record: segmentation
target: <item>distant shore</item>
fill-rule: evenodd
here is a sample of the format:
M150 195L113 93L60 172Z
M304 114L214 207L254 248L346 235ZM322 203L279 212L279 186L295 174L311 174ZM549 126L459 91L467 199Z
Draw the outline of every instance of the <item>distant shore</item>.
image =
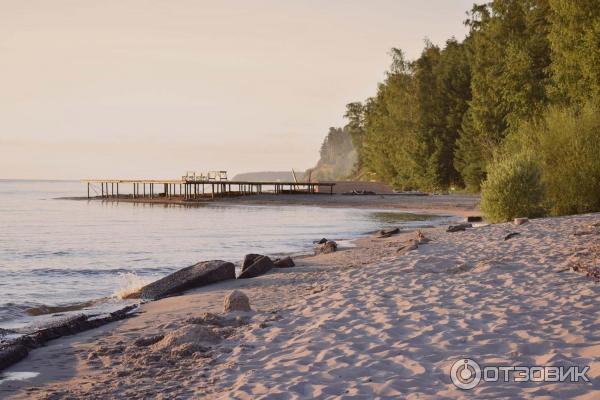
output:
M340 194L255 194L243 196L215 197L215 199L206 198L201 200L185 200L180 197L166 198L162 197L148 198L135 198L123 196L118 198L86 197L70 197L62 199L75 200L134 203L185 206L190 207L203 206L209 204L225 204L238 205L311 206L328 207L396 209L406 211L422 211L441 214L447 213L464 216L471 215L479 215L479 196L463 194L458 195L430 195L420 196L408 194L344 195Z

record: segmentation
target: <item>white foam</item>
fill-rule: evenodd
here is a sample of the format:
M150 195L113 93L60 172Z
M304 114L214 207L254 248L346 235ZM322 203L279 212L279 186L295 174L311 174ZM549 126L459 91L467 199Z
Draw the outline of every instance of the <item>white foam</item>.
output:
M112 297L119 299L124 299L126 296L139 290L153 280L151 277L142 277L133 272L128 272L126 273L119 273L117 278L119 286L119 288L113 293Z

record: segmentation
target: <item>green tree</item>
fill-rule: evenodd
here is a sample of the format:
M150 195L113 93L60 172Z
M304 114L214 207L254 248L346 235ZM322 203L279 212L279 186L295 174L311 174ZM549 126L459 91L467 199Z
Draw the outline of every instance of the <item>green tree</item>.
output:
M355 149L357 153L357 157L354 174L360 176L361 172L363 169L363 159L364 157L362 153L365 130L364 126L365 106L360 102L353 102L346 105L346 110L344 117L349 121L345 127L345 130L350 134Z
M590 98L600 99L600 4L598 0L549 0L551 11L549 18L551 22L548 36L550 44L552 58L551 69L552 82L550 86L551 94L556 101L567 103L581 103Z
M411 151L414 147L417 124L417 105L414 100L415 82L411 72L410 63L406 61L401 50L392 48L392 64L384 82L379 84L376 96L367 100L364 111L364 127L365 131L362 152L365 172L371 177L390 183L400 188L411 188L415 186L414 168L412 162Z
M502 142L509 130L515 128L521 120L538 115L543 109L547 101L546 88L549 82L548 69L550 62L550 51L547 36L549 7L546 0L496 0L488 4L473 7L467 24L471 27L469 40L472 81L471 79L472 99L469 105L468 115L464 118L459 142L456 166L460 171L468 187L476 189L484 178L487 164L492 160L494 152Z

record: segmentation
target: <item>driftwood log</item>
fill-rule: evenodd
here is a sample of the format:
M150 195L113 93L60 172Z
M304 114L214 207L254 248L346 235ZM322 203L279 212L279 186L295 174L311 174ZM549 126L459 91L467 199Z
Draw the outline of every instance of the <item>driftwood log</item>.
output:
M125 319L133 316L132 311L138 307L138 304L128 306L102 317L90 315L78 315L55 324L38 330L32 333L21 336L11 341L4 343L0 343L0 372L26 357L31 350L42 346L51 340L89 330L116 321Z

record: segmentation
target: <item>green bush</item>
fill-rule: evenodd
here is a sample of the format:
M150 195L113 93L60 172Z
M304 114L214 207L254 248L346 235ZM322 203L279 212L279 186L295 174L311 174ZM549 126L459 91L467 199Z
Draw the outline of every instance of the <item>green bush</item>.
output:
M600 106L589 103L581 107L550 107L539 120L522 123L517 130L509 135L503 144L502 155L523 153L535 151L535 158L542 170L542 181L546 189L544 203L551 215L564 215L600 211Z
M526 153L518 153L518 154L506 157L492 163L488 168L488 175L482 186L482 193L481 208L489 222L502 222L510 220L516 217L537 217L543 214L542 202L544 198L544 188L542 182L542 171L538 162L531 156Z
M539 152L542 160L543 178L547 188L547 200L548 207L552 215L564 215L600 211L600 108L589 104L581 108L552 108L547 111L544 120L544 129L539 132Z

